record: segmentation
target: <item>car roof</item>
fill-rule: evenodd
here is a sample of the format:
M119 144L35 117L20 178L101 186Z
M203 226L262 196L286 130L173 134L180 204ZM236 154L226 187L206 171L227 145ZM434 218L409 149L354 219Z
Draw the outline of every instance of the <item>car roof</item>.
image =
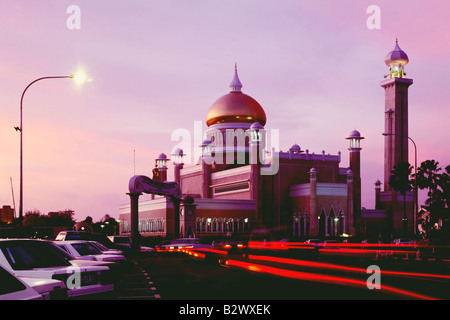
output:
M90 241L87 240L65 240L61 241L54 241L55 244L68 244L81 243L85 243Z

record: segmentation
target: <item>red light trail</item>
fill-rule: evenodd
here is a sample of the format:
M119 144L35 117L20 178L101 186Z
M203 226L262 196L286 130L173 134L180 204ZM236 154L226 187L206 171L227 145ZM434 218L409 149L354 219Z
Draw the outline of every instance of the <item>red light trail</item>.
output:
M332 283L343 284L361 288L367 288L367 282L362 280L348 278L335 276L297 271L289 270L262 265L250 263L242 261L232 260L228 260L224 263L229 266L244 268L251 271L258 272L262 272L274 275L300 280L328 283ZM389 286L383 285L381 290L388 293L394 294L416 299L427 300L436 300L435 298L400 289Z

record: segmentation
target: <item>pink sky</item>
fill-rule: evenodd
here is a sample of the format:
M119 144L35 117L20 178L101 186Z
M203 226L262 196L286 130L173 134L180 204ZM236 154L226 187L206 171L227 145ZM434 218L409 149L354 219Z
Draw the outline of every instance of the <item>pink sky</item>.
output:
M209 0L87 1L48 0L38 3L19 0L2 4L0 12L0 99L1 103L0 132L2 151L0 162L0 205L12 205L10 177L13 181L17 209L19 198L19 134L12 128L19 125L19 98L28 83L42 76L71 74L81 67L93 80L78 88L71 80L46 80L33 85L27 92L24 102L24 211L37 209L44 213L69 208L74 210L77 221L91 215L96 221L106 214L118 217L118 206L129 201L126 195L129 179L135 174L151 175L155 157L162 152L170 154L176 142L171 141L171 133L180 127L193 131L195 121L203 121L210 105L228 91L236 61L244 92L259 101L267 113L266 129L280 129L280 150L286 150L295 143L311 152L342 153L341 167L348 167L347 135L355 128L366 138L362 143L362 165L363 207L374 208L373 182L377 179L383 180L384 91L379 85L387 71L383 58L394 46L397 36L401 47L409 56L410 62L406 69L408 77L415 79L410 91L409 135L417 143L419 162L434 158L444 167L450 163L448 148L450 108L450 39L448 18L449 0L420 1L302 0L267 1L255 0L213 1ZM369 30L366 25L368 6L374 4L381 8L381 30ZM81 10L81 30L69 30L66 25L68 6L77 4ZM410 144L410 163L414 163L413 148Z

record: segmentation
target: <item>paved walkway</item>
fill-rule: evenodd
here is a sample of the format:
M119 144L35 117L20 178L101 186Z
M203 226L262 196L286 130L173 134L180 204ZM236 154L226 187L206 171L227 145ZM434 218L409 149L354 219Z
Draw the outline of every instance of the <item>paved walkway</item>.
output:
M154 283L146 271L139 266L137 262L132 261L127 265L123 267L122 272L120 272L119 278L116 287L117 292L116 297L117 300L155 300L160 298Z

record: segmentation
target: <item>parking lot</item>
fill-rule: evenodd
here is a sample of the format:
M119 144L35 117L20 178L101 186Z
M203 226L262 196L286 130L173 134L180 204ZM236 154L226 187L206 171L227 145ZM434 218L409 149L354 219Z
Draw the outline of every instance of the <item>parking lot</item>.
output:
M118 237L122 245L117 245L108 239L94 239L94 234L84 233L64 232L54 240L24 239L0 239L0 271L1 281L0 300L76 299L101 300L251 300L339 299L343 297L347 299L448 299L449 261L447 251L438 251L412 244L347 243L307 241L303 242L276 241L248 242L229 240L214 241L209 245L197 239L179 239L175 241L165 241L154 247L138 246L137 250L131 249L131 244ZM367 266L376 267L383 272L383 290L369 290Z

